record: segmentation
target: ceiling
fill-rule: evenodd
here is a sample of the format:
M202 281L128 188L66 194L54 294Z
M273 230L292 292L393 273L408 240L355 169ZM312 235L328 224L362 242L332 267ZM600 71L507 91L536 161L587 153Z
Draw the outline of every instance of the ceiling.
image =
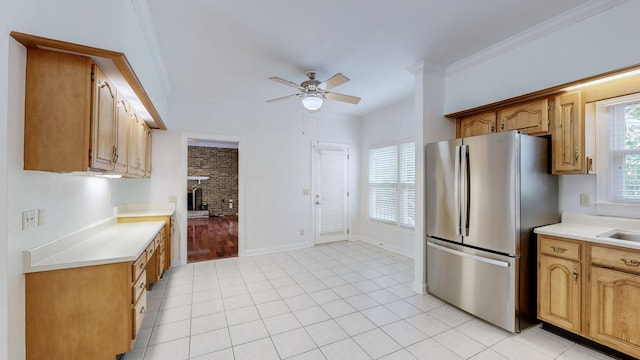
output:
M584 0L405 0L394 1L372 0L328 0L320 1L298 0L149 0L148 4L151 17L156 29L157 42L168 78L170 96L222 103L263 105L266 100L295 93L297 89L268 80L273 75L298 83L306 80L305 69L317 69L321 81L340 71L352 80L333 89L337 92L362 97L358 106L327 100L321 111L354 116L361 116L410 96L413 90L414 78L407 68L423 60L447 66L590 1ZM299 99L267 104L275 108L302 108Z

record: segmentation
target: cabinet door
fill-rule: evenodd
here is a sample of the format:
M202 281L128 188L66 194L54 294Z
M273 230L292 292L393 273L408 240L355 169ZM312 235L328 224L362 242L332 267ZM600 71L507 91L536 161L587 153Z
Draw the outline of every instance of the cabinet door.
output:
M531 135L543 135L549 133L549 108L547 99L543 99L507 107L498 111L497 115L498 121L498 131L521 130Z
M557 174L582 173L586 173L584 121L581 98L580 92L573 92L557 96L555 100L555 110L554 123L552 137L552 173Z
M640 276L606 268L592 267L591 278L591 298L589 329L589 336L597 341L640 359L640 307Z
M496 131L496 112L488 112L484 113L470 116L459 119L460 124L460 137L467 137L485 134L492 133Z
M96 66L94 66L95 85L94 94L94 108L92 122L92 136L91 167L104 170L113 170L114 166L115 148L114 142L115 134L115 126L116 90L104 73Z
M137 144L138 148L137 152L138 158L138 175L143 177L146 175L147 167L146 161L147 159L147 132L150 131L144 120L139 118L137 134L138 138Z
M129 127L130 115L130 109L128 104L125 99L118 97L116 112L116 131L114 155L114 170L121 173L127 173L127 149L128 139L127 139Z
M129 130L128 141L128 149L127 174L134 176L139 176L139 171L140 165L139 156L140 128L139 124L141 120L138 117L134 112L130 116Z
M579 333L581 329L581 290L580 263L575 261L542 255L539 259L538 290L538 317L542 320L563 328L567 330Z
M144 176L146 177L150 177L151 176L152 168L151 156L152 152L152 133L151 129L147 126L145 129L145 172Z

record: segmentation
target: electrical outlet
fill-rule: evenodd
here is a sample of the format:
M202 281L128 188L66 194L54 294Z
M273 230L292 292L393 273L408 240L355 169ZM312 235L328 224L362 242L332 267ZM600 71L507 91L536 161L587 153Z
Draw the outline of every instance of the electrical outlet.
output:
M33 228L37 226L35 210L28 210L22 212L22 230L25 230Z
M38 213L37 226L43 226L45 223L45 219L46 211L44 208L40 208L39 210L38 208Z
M590 195L586 193L581 193L580 196L580 205L583 206L587 207L591 205L590 199Z

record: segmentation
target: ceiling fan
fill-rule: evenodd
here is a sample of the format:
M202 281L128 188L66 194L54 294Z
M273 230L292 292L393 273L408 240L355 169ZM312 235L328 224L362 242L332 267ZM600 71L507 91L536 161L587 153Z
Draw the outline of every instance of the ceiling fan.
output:
M323 82L317 81L317 71L308 69L305 73L309 80L306 80L299 84L277 77L271 77L268 79L299 89L299 93L269 100L265 101L269 103L284 100L295 97L302 98L302 103L305 108L311 111L317 110L322 106L324 99L330 99L355 104L359 102L362 98L327 91L350 80L339 72Z

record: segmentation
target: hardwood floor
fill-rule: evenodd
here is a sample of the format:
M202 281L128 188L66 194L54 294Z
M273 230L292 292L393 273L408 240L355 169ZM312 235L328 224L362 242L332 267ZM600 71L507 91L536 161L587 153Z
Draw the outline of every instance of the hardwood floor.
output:
M188 263L200 261L232 257L238 256L238 216L222 216L216 217L188 219L188 242L187 246L188 254Z

